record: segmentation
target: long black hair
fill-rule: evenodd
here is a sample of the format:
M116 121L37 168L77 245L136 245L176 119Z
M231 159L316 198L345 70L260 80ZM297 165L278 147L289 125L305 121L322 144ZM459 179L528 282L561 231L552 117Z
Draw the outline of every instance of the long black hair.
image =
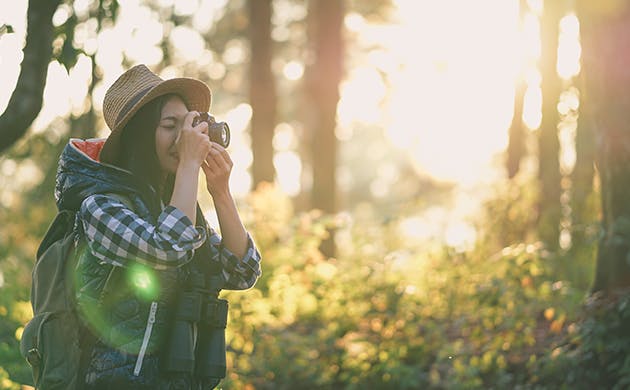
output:
M156 144L155 133L161 118L161 111L168 100L175 95L169 94L155 98L141 107L134 115L125 126L121 135L121 148L118 161L119 166L130 171L140 180L144 181L151 186L163 200L172 193L173 178L162 170L156 151Z

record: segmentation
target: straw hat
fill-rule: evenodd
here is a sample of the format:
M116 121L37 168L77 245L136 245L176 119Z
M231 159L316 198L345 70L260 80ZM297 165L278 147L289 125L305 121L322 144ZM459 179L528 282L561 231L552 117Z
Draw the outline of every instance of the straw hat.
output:
M111 130L111 134L107 139L99 155L99 161L111 163L117 161L121 133L126 124L141 107L156 97L172 93L181 96L188 109L192 111L208 112L211 101L211 93L209 87L202 81L190 78L176 78L164 80L151 71L145 65L141 64L133 67L125 72L110 86L105 95L103 103L103 112L105 121Z

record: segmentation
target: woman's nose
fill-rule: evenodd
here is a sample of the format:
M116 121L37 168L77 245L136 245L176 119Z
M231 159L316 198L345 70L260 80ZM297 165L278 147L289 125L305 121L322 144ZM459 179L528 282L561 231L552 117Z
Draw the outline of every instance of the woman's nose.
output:
M171 145L175 146L178 142L181 134L181 128L177 128L175 132L172 134L171 139Z

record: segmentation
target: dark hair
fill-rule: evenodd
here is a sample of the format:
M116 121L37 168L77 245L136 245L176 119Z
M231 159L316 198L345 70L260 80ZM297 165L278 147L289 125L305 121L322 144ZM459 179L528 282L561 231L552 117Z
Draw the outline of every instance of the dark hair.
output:
M121 135L121 148L118 161L119 166L132 172L136 177L145 181L153 187L159 195L163 197L165 192L171 192L171 189L165 188L173 180L167 180L167 173L162 171L161 166L156 151L156 144L155 135L156 129L161 118L161 112L167 100L175 95L169 94L155 98L141 107L134 115L125 126Z

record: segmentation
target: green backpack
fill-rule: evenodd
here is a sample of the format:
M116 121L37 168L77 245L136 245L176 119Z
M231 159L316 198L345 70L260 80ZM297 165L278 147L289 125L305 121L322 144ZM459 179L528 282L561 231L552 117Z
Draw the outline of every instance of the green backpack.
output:
M83 336L80 323L75 311L72 273L80 245L74 233L75 211L61 210L50 225L38 249L32 275L31 300L34 316L25 327L20 343L21 354L31 366L35 389L59 389L70 390L76 388L82 353L80 341Z
M95 341L94 337L79 318L76 311L74 272L79 253L86 248L84 240L78 238L74 230L76 211L64 209L59 211L49 227L37 251L35 264L32 273L31 302L34 316L25 326L20 343L21 354L31 366L35 388L39 390L75 390L84 382L78 377ZM122 194L105 193L111 196L133 209L132 201ZM103 294L115 287L107 283L103 288ZM113 281L112 275L117 267L112 267L108 279Z

